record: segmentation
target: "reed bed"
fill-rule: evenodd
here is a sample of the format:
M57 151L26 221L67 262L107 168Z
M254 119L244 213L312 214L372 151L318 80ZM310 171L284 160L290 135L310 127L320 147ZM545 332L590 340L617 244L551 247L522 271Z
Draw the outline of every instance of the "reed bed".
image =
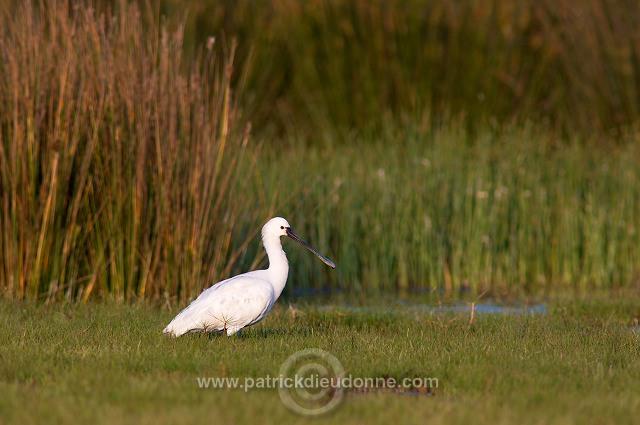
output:
M499 131L483 130L478 136L456 127L423 133L414 127L390 129L386 134L360 135L323 149L299 145L269 161L272 187L298 182L302 193L282 209L292 212L291 223L301 223L300 234L308 235L311 242L335 261L338 268L329 271L305 253L292 248L290 256L295 265L290 272L291 288L339 289L351 293L416 291L502 295L611 293L625 288L637 291L640 280L640 158L637 140L629 140L619 148L604 147L597 141L587 143L578 141L552 146L547 133L523 126Z
M244 162L243 172L250 175L256 154L248 153L249 129L242 123L231 86L234 48L230 45L223 60L216 60L215 45L202 49L188 62L183 57L183 26L172 28L160 23L152 12L122 1L108 14L97 13L92 7L64 1L40 2L27 1L11 7L2 7L0 38L0 287L9 298L86 300L93 296L123 300L134 298L190 298L202 288L203 283L227 272L240 247L231 243L243 238L233 230L237 222L254 223L257 217L237 190L239 164Z
M403 9L393 3L326 1L297 2L282 0L270 3L225 2L211 17L225 20L210 35L229 30L227 37L211 38L197 48L185 44L185 24L163 19L154 8L121 1L98 9L69 2L3 2L0 10L0 287L5 298L50 300L139 299L183 304L214 282L265 263L257 232L269 216L281 215L289 219L298 233L337 262L337 270L328 270L306 252L285 245L292 262L287 295L302 290L358 293L424 291L512 294L637 290L640 280L640 158L632 83L637 73L633 41L638 27L628 27L631 17L620 12L626 3L591 0L574 9L567 0L554 10L544 2L510 7L497 0L490 3L409 1ZM601 62L580 60L579 27L586 31L605 17L620 23L597 28L598 52L612 54ZM623 131L584 136L581 131L627 126ZM505 83L509 75L519 76L515 87ZM612 42L627 53L614 54ZM580 10L587 20L573 22Z

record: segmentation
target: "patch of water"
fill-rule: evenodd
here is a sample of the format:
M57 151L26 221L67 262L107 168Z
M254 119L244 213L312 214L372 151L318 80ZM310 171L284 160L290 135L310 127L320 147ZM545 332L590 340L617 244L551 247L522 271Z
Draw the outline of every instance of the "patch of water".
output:
M451 305L413 304L403 301L385 305L365 306L355 306L347 304L322 304L315 307L321 310L336 310L345 311L353 313L376 313L385 312L393 314L405 311L410 311L430 313L439 312L451 312L470 313L473 309L475 314L488 314L521 315L525 314L538 315L543 315L547 314L547 307L544 303L521 305L497 305L490 302L471 305L471 303L459 303Z
M432 312L442 311L461 312L471 312L473 309L476 314L505 314L509 315L526 314L541 314L543 315L547 313L547 308L545 304L519 305L511 306L497 305L489 303L483 304L478 304L464 303L466 304L446 305L436 306L423 304L410 306L411 309L420 311L421 310Z

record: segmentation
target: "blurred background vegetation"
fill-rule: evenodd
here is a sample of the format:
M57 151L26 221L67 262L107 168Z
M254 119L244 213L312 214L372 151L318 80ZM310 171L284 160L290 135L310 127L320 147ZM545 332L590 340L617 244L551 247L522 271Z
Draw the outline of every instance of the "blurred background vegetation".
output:
M185 302L213 282L265 262L256 234L270 215L284 215L305 238L339 265L331 272L301 250L287 248L293 265L286 294L331 291L358 293L409 291L445 293L539 294L640 289L640 3L630 0L487 0L409 0L404 2L343 0L129 1L89 1L0 1L0 287L8 298L58 300L149 298L161 302Z
M238 64L248 70L243 77L244 103L256 128L272 125L288 131L301 132L317 138L325 128L339 126L351 129L378 125L386 119L424 120L423 125L441 124L454 117L463 118L466 125L517 123L532 121L543 123L551 129L588 134L625 129L637 123L640 110L640 3L632 0L527 0L515 2L504 0L410 0L401 2L357 0L236 0L222 1L202 0L186 3L174 0L163 0L160 11L186 22L185 40L188 49L203 43L211 36L238 40Z

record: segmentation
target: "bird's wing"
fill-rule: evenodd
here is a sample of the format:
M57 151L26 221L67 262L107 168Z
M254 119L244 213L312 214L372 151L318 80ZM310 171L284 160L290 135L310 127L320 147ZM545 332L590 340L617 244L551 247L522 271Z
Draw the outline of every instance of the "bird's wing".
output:
M225 280L205 290L190 305L177 315L165 329L164 333L171 333L178 336L190 331L199 330L212 331L233 328L241 328L255 323L263 318L273 306L275 299L273 288L262 271L254 271Z

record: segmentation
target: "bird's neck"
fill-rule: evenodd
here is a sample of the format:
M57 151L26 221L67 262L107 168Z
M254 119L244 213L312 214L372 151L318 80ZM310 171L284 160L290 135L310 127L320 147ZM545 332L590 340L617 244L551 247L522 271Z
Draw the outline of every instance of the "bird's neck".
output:
M274 288L276 298L280 296L285 286L289 267L286 255L282 248L281 242L279 237L265 237L263 242L269 261L268 271L271 276L271 282Z

